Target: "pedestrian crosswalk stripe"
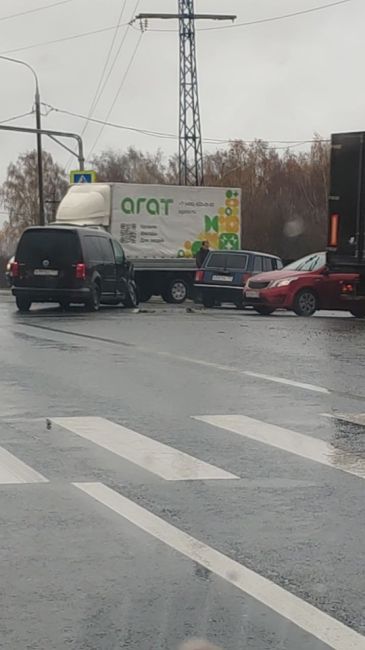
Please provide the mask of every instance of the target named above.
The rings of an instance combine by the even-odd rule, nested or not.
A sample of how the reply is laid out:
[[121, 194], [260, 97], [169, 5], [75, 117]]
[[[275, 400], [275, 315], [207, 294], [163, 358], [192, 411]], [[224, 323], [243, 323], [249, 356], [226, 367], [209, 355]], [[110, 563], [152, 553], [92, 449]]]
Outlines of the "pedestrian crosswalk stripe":
[[253, 598], [325, 644], [333, 650], [365, 650], [365, 637], [298, 597], [255, 572], [172, 525], [120, 494], [101, 483], [74, 483], [74, 486], [101, 504], [105, 506], [150, 535], [156, 539], [217, 575], [242, 592]]
[[48, 482], [46, 478], [36, 471], [5, 449], [0, 446], [0, 484], [18, 484], [31, 483]]
[[185, 453], [101, 417], [63, 417], [50, 419], [52, 422], [112, 452], [152, 473], [156, 474], [166, 480], [175, 481], [189, 480], [238, 479], [239, 477], [218, 467], [211, 465]]
[[317, 392], [323, 394], [330, 394], [330, 390], [326, 388], [308, 383], [304, 382], [300, 382], [280, 377], [268, 375], [260, 373], [249, 371], [244, 371], [244, 374], [253, 378], [261, 379], [272, 382], [291, 386], [314, 392]]
[[211, 416], [197, 416], [195, 419], [255, 441], [268, 445], [356, 476], [365, 479], [365, 460], [335, 447], [323, 440], [315, 438], [287, 429], [242, 415], [219, 415]]
[[323, 413], [322, 415], [327, 418], [334, 419], [353, 424], [361, 426], [365, 426], [365, 413], [349, 414], [338, 414], [340, 413], [333, 414]]

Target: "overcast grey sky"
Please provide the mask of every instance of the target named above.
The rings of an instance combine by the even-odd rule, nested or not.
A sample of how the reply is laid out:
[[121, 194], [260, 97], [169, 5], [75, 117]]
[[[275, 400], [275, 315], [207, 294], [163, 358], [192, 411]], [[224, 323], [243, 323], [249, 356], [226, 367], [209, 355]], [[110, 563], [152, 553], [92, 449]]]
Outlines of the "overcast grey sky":
[[[326, 137], [333, 131], [365, 129], [365, 85], [363, 80], [365, 0], [352, 0], [347, 3], [324, 10], [279, 21], [221, 30], [198, 31], [197, 37], [201, 111], [203, 136], [218, 139], [240, 138], [244, 139], [299, 140], [310, 138], [315, 131]], [[56, 107], [83, 114], [88, 113], [115, 31], [110, 30], [82, 38], [16, 51], [27, 46], [116, 25], [124, 0], [71, 0], [52, 7], [56, 0], [0, 0], [0, 54], [21, 58], [34, 66], [39, 76], [42, 100]], [[176, 134], [178, 119], [178, 33], [147, 31], [141, 38], [134, 60], [110, 117], [111, 121], [134, 127]], [[328, 3], [332, 0], [195, 0], [195, 12], [220, 12], [237, 14], [239, 23], [307, 9]], [[0, 121], [30, 110], [33, 102], [34, 84], [30, 72], [20, 66], [0, 61], [1, 96]], [[105, 120], [140, 36], [139, 29], [122, 27], [116, 34], [114, 52], [125, 39], [112, 73], [93, 116]], [[124, 148], [131, 144], [151, 152], [159, 147], [168, 154], [176, 150], [176, 140], [163, 139], [106, 127], [95, 148], [94, 154], [108, 147]], [[34, 146], [34, 137], [21, 134], [2, 134], [0, 153], [0, 183], [4, 179], [8, 163], [16, 159], [18, 154]], [[51, 113], [43, 119], [43, 127], [79, 132], [85, 124], [83, 120], [58, 113]], [[138, 11], [177, 11], [177, 0], [139, 0]], [[69, 155], [50, 141], [43, 143], [61, 165], [67, 165]], [[87, 155], [101, 127], [90, 124], [84, 135]], [[136, 0], [126, 0], [122, 24], [132, 19]], [[177, 25], [173, 22], [150, 22], [150, 28], [176, 29]], [[46, 10], [3, 20], [9, 15], [39, 7], [50, 7]], [[15, 122], [27, 126], [34, 126], [34, 115]], [[203, 22], [198, 27], [210, 27], [217, 24]], [[216, 145], [206, 144], [206, 149], [212, 150]]]

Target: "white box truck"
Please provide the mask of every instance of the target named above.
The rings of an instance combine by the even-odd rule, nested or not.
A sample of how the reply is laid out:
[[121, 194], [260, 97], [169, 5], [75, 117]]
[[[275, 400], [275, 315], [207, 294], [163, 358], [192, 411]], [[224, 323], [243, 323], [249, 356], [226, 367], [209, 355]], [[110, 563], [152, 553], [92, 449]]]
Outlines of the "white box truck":
[[59, 206], [55, 223], [106, 228], [121, 243], [127, 256], [134, 264], [136, 281], [142, 302], [154, 295], [161, 295], [166, 302], [181, 303], [191, 295], [196, 267], [195, 256], [203, 240], [208, 240], [212, 249], [235, 250], [240, 249], [241, 218], [240, 191], [234, 188], [191, 187], [163, 185], [150, 185], [115, 183], [72, 184]]

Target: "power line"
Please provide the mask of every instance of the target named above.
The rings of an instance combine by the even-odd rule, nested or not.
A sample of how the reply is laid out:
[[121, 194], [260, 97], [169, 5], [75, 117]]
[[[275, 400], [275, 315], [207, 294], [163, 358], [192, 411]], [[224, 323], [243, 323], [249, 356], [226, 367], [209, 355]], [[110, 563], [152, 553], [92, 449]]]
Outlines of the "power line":
[[96, 146], [105, 128], [106, 124], [110, 116], [119, 97], [119, 95], [123, 87], [128, 75], [136, 56], [138, 48], [143, 37], [143, 33], [141, 33], [133, 51], [131, 58], [123, 76], [120, 84], [115, 95], [111, 105], [109, 109], [103, 124], [90, 150], [88, 154], [89, 159]]
[[[241, 141], [247, 144], [251, 144], [261, 140], [266, 143], [270, 144], [287, 145], [282, 148], [287, 148], [288, 145], [295, 146], [310, 144], [314, 141], [324, 143], [329, 141], [329, 139], [321, 139], [285, 140], [286, 139], [268, 140], [260, 138], [248, 140], [243, 139], [240, 137], [233, 137], [228, 139], [210, 138], [204, 138], [204, 141], [211, 144], [228, 144], [236, 140]], [[90, 122], [118, 129], [139, 133], [143, 135], [151, 136], [163, 139], [172, 139], [176, 140], [176, 134], [165, 132], [156, 131], [148, 129], [124, 125], [95, 118], [90, 118]], [[48, 104], [46, 105], [49, 109], [49, 112], [56, 112], [78, 118], [82, 120], [87, 119], [87, 116], [71, 111], [64, 109], [57, 108]], [[282, 147], [273, 147], [277, 149]]]
[[[82, 130], [82, 135], [84, 134], [88, 124], [100, 100], [106, 86], [109, 80], [123, 46], [128, 32], [129, 23], [125, 26], [127, 27], [120, 43], [106, 77], [103, 82], [103, 79], [117, 36], [119, 26], [121, 26], [121, 21], [126, 5], [127, 0], [124, 1], [112, 41], [102, 73], [91, 105], [88, 114], [88, 118]], [[137, 0], [136, 4], [133, 10], [131, 19], [137, 10], [140, 0]], [[66, 166], [68, 168], [69, 161]]]
[[[126, 6], [127, 0], [124, 0], [118, 19], [118, 22], [115, 28], [114, 32], [105, 61], [94, 95], [89, 108], [87, 118], [85, 122], [81, 132], [81, 137], [85, 133], [90, 122], [90, 118], [93, 114], [96, 108], [99, 101], [106, 82], [105, 82], [103, 86], [103, 81], [105, 73], [107, 69], [118, 33], [119, 27], [121, 24], [122, 17]], [[72, 161], [72, 157], [69, 157], [66, 163], [66, 169], [67, 171]], [[113, 64], [107, 78], [108, 81]]]
[[17, 120], [30, 115], [34, 114], [34, 110], [32, 110], [25, 113], [11, 117], [5, 120], [1, 120], [0, 123], [1, 124], [3, 124]]
[[75, 0], [60, 0], [48, 5], [35, 8], [5, 16], [0, 16], [0, 22], [27, 15], [31, 14], [52, 8], [58, 6], [68, 4]]
[[[241, 27], [277, 21], [324, 10], [354, 1], [352, 0], [338, 0], [335, 2], [318, 6], [308, 9], [286, 14], [260, 19], [224, 26], [201, 28], [196, 31], [209, 31], [219, 29], [231, 29], [235, 27]], [[1, 54], [10, 54], [32, 49], [83, 38], [97, 34], [106, 32], [121, 28], [129, 24], [125, 23], [118, 26], [118, 24], [90, 31], [78, 33], [73, 35], [47, 41], [40, 42], [33, 44], [7, 50], [0, 53]], [[157, 29], [153, 29], [154, 32], [174, 32], [178, 30]], [[65, 2], [73, 0], [62, 0]], [[138, 29], [132, 25], [133, 29]]]
[[[148, 135], [154, 135], [160, 137], [171, 138], [176, 139], [176, 135], [162, 132], [154, 131], [147, 129], [143, 129], [119, 124], [96, 118], [90, 118], [90, 122], [123, 130], [126, 130], [140, 133]], [[57, 108], [52, 106], [48, 104], [42, 104], [49, 109], [49, 112], [57, 112], [81, 119], [82, 120], [87, 119], [87, 116], [64, 109]]]
[[[95, 108], [99, 102], [106, 85], [109, 80], [118, 58], [127, 36], [128, 32], [128, 28], [131, 24], [129, 22], [127, 28], [125, 31], [121, 41], [115, 55], [107, 76], [103, 83], [98, 96]], [[137, 0], [137, 1], [132, 13], [132, 17], [134, 15], [141, 0]]]
[[[128, 0], [124, 0], [119, 16], [117, 25], [114, 32], [105, 61], [100, 77], [98, 82], [97, 87], [88, 112], [88, 118], [91, 117], [97, 105], [100, 98], [99, 92], [103, 84], [104, 76], [106, 72], [111, 56], [117, 36], [119, 27], [123, 16], [127, 1]], [[81, 134], [82, 136], [85, 132], [89, 123], [87, 119], [82, 130]]]
[[104, 33], [113, 30], [117, 28], [120, 29], [120, 28], [128, 25], [128, 22], [120, 25], [114, 25], [107, 27], [80, 33], [73, 35], [51, 40], [49, 41], [45, 41], [4, 51], [0, 53], [4, 55], [7, 54], [15, 53], [27, 50], [50, 45], [78, 39], [101, 33]]
[[[324, 10], [340, 5], [346, 4], [354, 0], [337, 0], [337, 1], [322, 5], [316, 6], [312, 8], [265, 18], [226, 25], [199, 28], [195, 31], [209, 31], [230, 29], [278, 21], [312, 13]], [[164, 32], [168, 33], [179, 31], [176, 29], [152, 29], [148, 28], [148, 31], [153, 32]], [[134, 27], [132, 28], [136, 29], [138, 28]]]
[[244, 22], [240, 23], [236, 23], [232, 25], [221, 26], [202, 28], [198, 31], [209, 31], [219, 29], [229, 29], [233, 27], [240, 27], [271, 22], [292, 18], [297, 16], [304, 15], [316, 12], [325, 10], [336, 6], [346, 4], [354, 0], [335, 0], [337, 1], [322, 5], [316, 6], [312, 8], [295, 12], [280, 15], [267, 18]]

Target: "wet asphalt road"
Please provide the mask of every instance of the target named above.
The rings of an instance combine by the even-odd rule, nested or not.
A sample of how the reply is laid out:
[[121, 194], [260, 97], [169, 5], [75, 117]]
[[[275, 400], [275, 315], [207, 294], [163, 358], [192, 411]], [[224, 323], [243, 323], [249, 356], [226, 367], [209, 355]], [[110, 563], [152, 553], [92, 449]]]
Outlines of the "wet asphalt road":
[[[35, 310], [28, 315], [17, 315], [11, 297], [0, 294], [0, 648], [15, 650], [113, 650], [117, 648], [174, 650], [182, 640], [194, 636], [205, 637], [229, 650], [324, 650], [328, 647], [365, 648], [365, 639], [346, 637], [348, 628], [365, 636], [364, 520], [365, 424], [349, 422], [365, 412], [365, 323], [340, 314], [323, 314], [307, 320], [281, 313], [267, 318], [231, 309], [203, 310], [148, 302], [139, 313], [113, 308], [89, 315], [77, 308], [66, 314], [51, 308]], [[179, 468], [164, 447], [154, 466], [144, 446], [146, 438], [131, 439], [137, 462], [127, 458], [127, 451], [106, 448], [110, 421], [238, 477], [223, 479], [180, 480]], [[141, 522], [155, 514], [151, 531], [133, 521], [131, 515], [96, 499], [82, 488], [104, 485], [117, 505], [119, 494], [140, 507]], [[264, 576], [266, 584], [283, 588], [267, 599], [253, 596], [246, 580], [239, 584], [240, 566], [252, 569], [254, 591]], [[87, 427], [100, 426], [97, 442], [60, 424], [54, 418], [88, 418]], [[328, 627], [344, 624], [336, 643], [324, 643], [319, 632], [322, 613], [329, 614]], [[241, 433], [222, 427], [222, 417], [208, 423], [195, 417], [245, 416]], [[4, 477], [11, 464], [6, 452], [29, 468], [24, 481]], [[223, 578], [214, 563], [207, 568], [209, 548], [223, 553]], [[194, 539], [190, 555], [179, 548], [180, 530]], [[313, 605], [307, 627], [300, 624], [307, 603]], [[157, 469], [176, 471], [176, 480], [164, 480]], [[323, 462], [322, 443], [328, 443], [331, 452]], [[174, 526], [169, 542], [163, 522]], [[230, 559], [239, 564], [228, 570]]]

